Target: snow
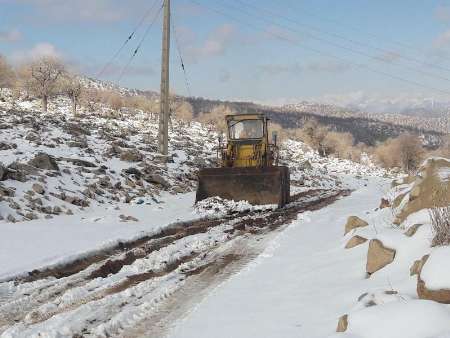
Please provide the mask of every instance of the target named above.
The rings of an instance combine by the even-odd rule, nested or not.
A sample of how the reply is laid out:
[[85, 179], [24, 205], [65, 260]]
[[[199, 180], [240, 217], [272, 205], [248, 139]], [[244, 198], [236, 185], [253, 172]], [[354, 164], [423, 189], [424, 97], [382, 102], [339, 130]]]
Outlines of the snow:
[[[375, 208], [379, 203], [380, 195], [379, 190], [380, 180], [372, 179], [368, 185], [328, 207], [301, 217], [278, 236], [264, 254], [244, 270], [215, 290], [181, 321], [169, 336], [173, 338], [230, 337], [309, 337], [325, 337], [335, 330], [338, 317], [352, 306], [354, 301], [366, 290], [370, 282], [365, 277], [365, 255], [367, 251], [367, 243], [352, 250], [343, 250], [343, 228], [348, 215], [355, 214], [370, 220], [362, 211], [371, 206]], [[388, 280], [384, 279], [376, 282], [372, 287], [379, 288], [389, 288]]]
[[427, 289], [433, 290], [446, 289], [450, 289], [450, 271], [449, 267], [450, 255], [450, 247], [438, 247], [433, 250], [430, 255], [427, 261], [422, 270], [421, 274], [421, 278], [425, 283]]
[[401, 337], [416, 338], [429, 338], [440, 335], [446, 332], [450, 331], [450, 309], [432, 301], [417, 300], [407, 302], [403, 301], [395, 302], [369, 307], [357, 312], [352, 313], [349, 319], [348, 331], [344, 334], [338, 334], [332, 336], [335, 338], [381, 338], [397, 338]]
[[441, 181], [445, 182], [450, 180], [450, 168], [446, 168], [444, 167], [439, 169], [437, 174], [441, 180]]
[[[135, 205], [123, 206], [118, 210], [111, 207], [106, 210], [98, 209], [78, 215], [68, 216], [62, 216], [49, 220], [37, 220], [26, 222], [1, 224], [2, 234], [0, 238], [0, 280], [27, 271], [41, 267], [60, 264], [102, 249], [113, 246], [118, 242], [132, 239], [154, 233], [172, 223], [199, 217], [193, 211], [194, 193], [166, 196], [164, 206], [158, 205]], [[123, 214], [136, 217], [138, 222], [122, 222], [119, 216]]]
[[246, 201], [242, 201], [236, 202], [232, 200], [226, 200], [219, 197], [212, 197], [201, 201], [196, 204], [195, 210], [200, 216], [207, 217], [221, 218], [227, 215], [230, 215], [234, 213], [256, 211], [264, 211], [277, 209], [278, 205], [260, 205], [254, 206], [250, 204]]

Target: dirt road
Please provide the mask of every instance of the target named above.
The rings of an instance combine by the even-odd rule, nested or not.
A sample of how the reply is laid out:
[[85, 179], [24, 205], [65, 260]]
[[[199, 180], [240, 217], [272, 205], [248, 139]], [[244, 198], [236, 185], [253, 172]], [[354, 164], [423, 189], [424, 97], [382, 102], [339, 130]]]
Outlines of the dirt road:
[[31, 271], [26, 277], [0, 283], [0, 337], [100, 337], [163, 337], [177, 319], [181, 318], [213, 288], [244, 267], [263, 251], [267, 244], [275, 235], [296, 218], [298, 214], [308, 210], [316, 210], [332, 203], [341, 196], [348, 195], [349, 191], [313, 190], [294, 196], [293, 202], [281, 210], [238, 213], [219, 219], [202, 219], [190, 222], [174, 224], [156, 235], [121, 244], [116, 247], [56, 268]]

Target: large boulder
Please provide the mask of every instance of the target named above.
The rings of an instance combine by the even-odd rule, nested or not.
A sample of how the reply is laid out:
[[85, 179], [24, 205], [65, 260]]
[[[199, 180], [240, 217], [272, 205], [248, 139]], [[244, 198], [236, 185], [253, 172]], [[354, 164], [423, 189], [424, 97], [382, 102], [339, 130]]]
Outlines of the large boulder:
[[369, 276], [375, 272], [381, 269], [392, 262], [395, 257], [396, 251], [393, 249], [385, 247], [381, 241], [377, 239], [372, 239], [369, 243], [369, 247], [367, 256], [366, 271]]
[[36, 168], [47, 170], [59, 171], [59, 168], [57, 163], [54, 157], [42, 152], [36, 155], [33, 159], [28, 162], [28, 164]]
[[397, 211], [396, 218], [394, 222], [396, 224], [400, 224], [411, 214], [426, 208], [439, 207], [443, 207], [450, 204], [450, 160], [442, 158], [430, 158], [422, 165], [408, 193], [403, 197], [408, 199], [402, 203], [400, 210]]
[[364, 243], [368, 240], [367, 239], [361, 236], [355, 235], [348, 241], [345, 247], [347, 249], [349, 249], [355, 247]]
[[369, 226], [368, 225], [368, 223], [360, 218], [356, 216], [350, 216], [349, 218], [348, 216], [347, 222], [345, 226], [345, 234], [356, 228]]
[[450, 304], [450, 276], [448, 276], [448, 265], [447, 263], [450, 258], [450, 248], [446, 247], [440, 247], [434, 251], [429, 255], [424, 256], [421, 261], [419, 271], [417, 282], [417, 294], [420, 299], [432, 300], [441, 303]]

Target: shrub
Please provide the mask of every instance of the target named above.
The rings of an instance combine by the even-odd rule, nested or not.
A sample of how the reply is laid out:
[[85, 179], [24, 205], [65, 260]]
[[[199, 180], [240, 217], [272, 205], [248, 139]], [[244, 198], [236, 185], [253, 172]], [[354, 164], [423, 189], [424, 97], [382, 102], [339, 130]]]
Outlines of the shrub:
[[432, 246], [441, 246], [450, 244], [450, 206], [447, 207], [437, 208], [433, 208], [429, 210], [432, 226], [433, 238], [432, 242]]
[[375, 154], [380, 164], [387, 168], [400, 167], [407, 172], [413, 172], [419, 167], [424, 158], [425, 152], [419, 137], [411, 134], [406, 133], [401, 135], [395, 139], [389, 139], [375, 149]]
[[6, 58], [1, 55], [0, 56], [0, 88], [5, 87], [13, 87], [16, 81], [16, 75], [12, 68], [8, 63], [6, 59]]

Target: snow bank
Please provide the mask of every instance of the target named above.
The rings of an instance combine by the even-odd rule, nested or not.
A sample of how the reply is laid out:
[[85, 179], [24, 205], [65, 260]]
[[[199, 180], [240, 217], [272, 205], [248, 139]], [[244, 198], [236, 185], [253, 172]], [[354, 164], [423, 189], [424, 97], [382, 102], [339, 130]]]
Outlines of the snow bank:
[[433, 250], [430, 255], [428, 259], [421, 272], [421, 278], [425, 283], [427, 289], [432, 290], [446, 289], [450, 289], [450, 247], [438, 247]]
[[420, 338], [431, 337], [443, 334], [450, 330], [450, 309], [446, 306], [431, 301], [419, 300], [404, 302], [391, 302], [386, 304], [369, 307], [365, 309], [351, 314], [348, 319], [348, 329], [346, 333], [333, 335], [333, 337], [351, 338], [355, 337], [362, 338]]

